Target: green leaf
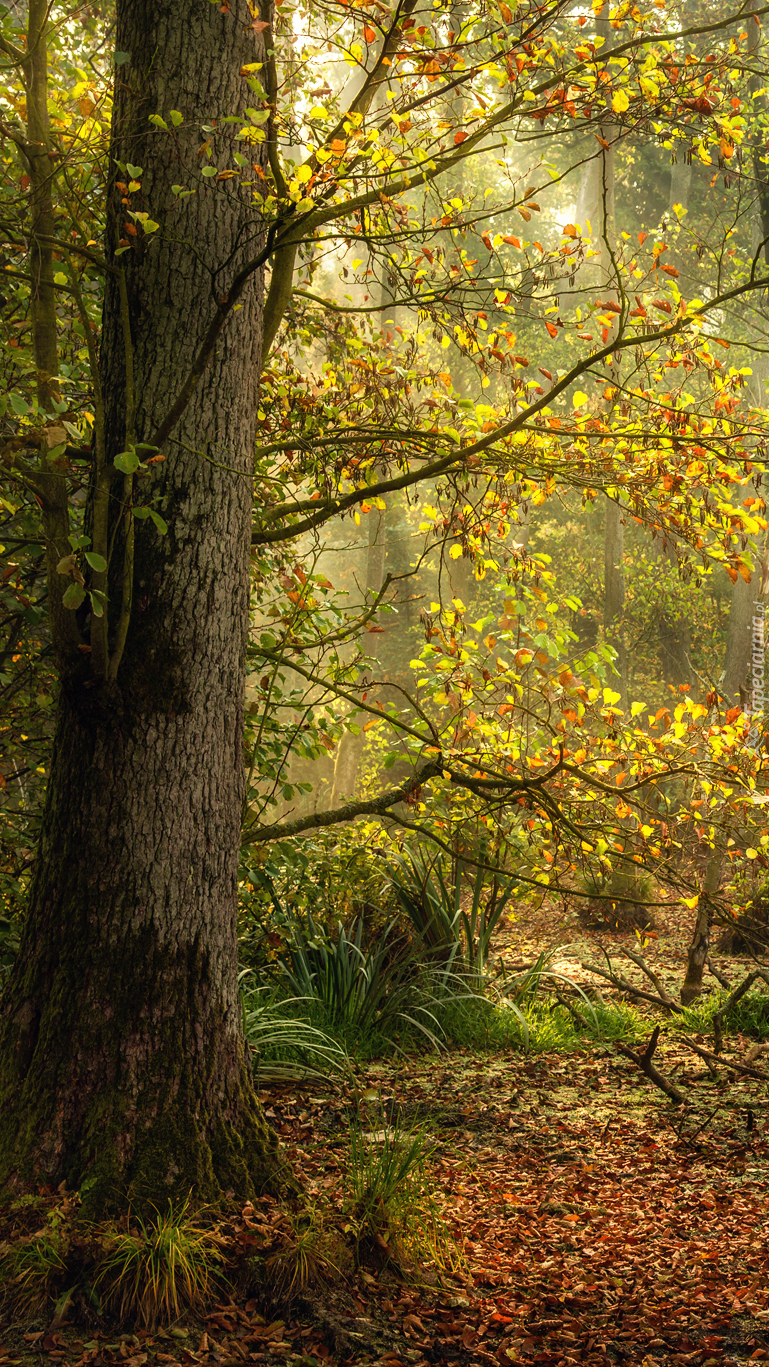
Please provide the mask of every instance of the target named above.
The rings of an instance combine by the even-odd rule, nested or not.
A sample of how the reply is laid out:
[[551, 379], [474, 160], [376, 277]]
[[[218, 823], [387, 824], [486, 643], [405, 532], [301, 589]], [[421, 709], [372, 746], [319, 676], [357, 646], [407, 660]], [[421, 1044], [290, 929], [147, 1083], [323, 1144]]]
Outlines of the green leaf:
[[151, 233], [157, 230], [160, 225], [156, 222], [150, 219], [148, 219], [143, 222], [143, 230], [145, 234]]
[[103, 556], [94, 552], [85, 552], [85, 558], [87, 562], [94, 571], [104, 573], [107, 569], [107, 562]]
[[149, 122], [153, 124], [156, 127], [168, 131], [168, 126], [165, 120], [159, 114], [154, 114], [149, 117]]
[[153, 509], [148, 509], [149, 514], [158, 532], [162, 535], [168, 533], [168, 528], [167, 524], [160, 514], [159, 514]]
[[77, 583], [72, 583], [67, 589], [63, 597], [63, 604], [66, 608], [75, 610], [81, 605], [86, 595], [86, 591], [84, 587]]
[[20, 416], [28, 414], [29, 408], [27, 403], [22, 396], [12, 391], [9, 395], [10, 404], [13, 410], [16, 415]]
[[115, 257], [117, 257], [130, 250], [130, 246], [123, 246], [116, 249], [114, 253]]
[[173, 125], [177, 128], [183, 121], [183, 116], [178, 110], [171, 110], [169, 116]]
[[100, 619], [104, 614], [105, 603], [103, 594], [96, 592], [89, 593], [93, 615]]
[[143, 174], [143, 168], [127, 162], [126, 167], [126, 171], [130, 179], [139, 179]]
[[114, 64], [119, 67], [130, 61], [130, 53], [121, 51], [116, 51], [114, 54]]
[[133, 508], [133, 516], [138, 520], [146, 520], [149, 516], [150, 511], [148, 507], [142, 506]]
[[201, 175], [209, 178], [218, 175], [218, 169], [214, 166], [207, 166], [202, 169]]
[[119, 453], [114, 460], [114, 465], [117, 470], [127, 475], [132, 474], [139, 467], [140, 461], [134, 449]]
[[68, 284], [68, 279], [65, 273], [61, 272], [56, 272], [54, 276], [54, 283], [61, 286], [64, 286]]

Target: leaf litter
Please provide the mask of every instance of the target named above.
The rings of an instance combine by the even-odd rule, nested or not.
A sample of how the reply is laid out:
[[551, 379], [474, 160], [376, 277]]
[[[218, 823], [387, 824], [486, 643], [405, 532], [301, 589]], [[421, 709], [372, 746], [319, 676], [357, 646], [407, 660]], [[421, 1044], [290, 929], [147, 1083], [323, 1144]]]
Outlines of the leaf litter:
[[[338, 1206], [351, 1121], [375, 1136], [385, 1125], [420, 1124], [434, 1143], [428, 1166], [447, 1224], [462, 1254], [461, 1266], [438, 1285], [405, 1284], [393, 1268], [356, 1269], [316, 1294], [308, 1292], [271, 1317], [256, 1299], [223, 1303], [203, 1320], [167, 1331], [114, 1335], [39, 1328], [1, 1333], [0, 1365], [48, 1359], [72, 1367], [188, 1367], [192, 1364], [350, 1363], [351, 1367], [429, 1367], [433, 1364], [691, 1364], [695, 1367], [769, 1359], [769, 1253], [765, 1234], [769, 1208], [769, 1094], [760, 1079], [706, 1080], [696, 1087], [696, 1102], [677, 1108], [639, 1082], [632, 1065], [599, 1049], [584, 1055], [555, 1055], [527, 1061], [512, 1053], [369, 1066], [355, 1089], [333, 1093], [321, 1084], [266, 1089], [261, 1098], [313, 1200]], [[245, 1207], [230, 1229], [245, 1251], [268, 1250], [279, 1241], [284, 1217], [276, 1203], [265, 1198]], [[665, 1069], [688, 1065], [691, 1056], [669, 1039], [665, 1044]]]
[[[71, 1367], [199, 1367], [291, 1363], [307, 1367], [431, 1367], [435, 1364], [627, 1364], [714, 1367], [769, 1359], [769, 1091], [765, 1080], [729, 1069], [728, 1053], [743, 1057], [750, 1041], [732, 1036], [715, 1070], [672, 1032], [664, 1032], [657, 1058], [660, 1068], [688, 1092], [686, 1105], [672, 1106], [612, 1044], [533, 1058], [510, 1052], [373, 1063], [360, 1070], [355, 1087], [339, 1089], [321, 1081], [263, 1086], [261, 1100], [313, 1202], [339, 1211], [351, 1124], [375, 1141], [399, 1126], [419, 1126], [429, 1138], [427, 1169], [446, 1224], [462, 1255], [458, 1266], [439, 1280], [405, 1281], [394, 1264], [352, 1268], [270, 1313], [264, 1298], [227, 1297], [207, 1317], [164, 1330], [119, 1334], [47, 1325], [0, 1325], [0, 1367], [49, 1361]], [[242, 1208], [227, 1229], [243, 1256], [279, 1249], [291, 1223], [276, 1202], [265, 1197]], [[664, 933], [644, 951], [672, 983], [681, 952]], [[572, 972], [577, 954], [565, 945], [563, 967]]]

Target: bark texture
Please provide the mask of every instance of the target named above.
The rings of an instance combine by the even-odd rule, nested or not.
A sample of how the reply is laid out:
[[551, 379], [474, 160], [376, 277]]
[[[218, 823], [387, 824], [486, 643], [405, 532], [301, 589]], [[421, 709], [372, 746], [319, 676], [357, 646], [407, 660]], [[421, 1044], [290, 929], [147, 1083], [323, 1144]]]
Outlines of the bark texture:
[[[111, 514], [116, 550], [110, 567], [111, 637], [114, 646], [125, 579], [126, 497], [155, 508], [169, 525], [162, 537], [149, 519], [136, 521], [131, 618], [116, 683], [97, 678], [85, 649], [76, 668], [64, 668], [52, 771], [26, 935], [0, 1014], [0, 1179], [13, 1182], [35, 1175], [81, 1187], [94, 1210], [131, 1197], [158, 1202], [177, 1191], [206, 1200], [231, 1187], [239, 1193], [294, 1185], [257, 1103], [243, 1046], [237, 985], [236, 881], [243, 785], [242, 721], [249, 594], [251, 479], [261, 357], [262, 287], [259, 272], [250, 280], [159, 462], [131, 493], [121, 475], [111, 485]], [[240, 68], [265, 54], [245, 0], [221, 8], [203, 0], [118, 0], [115, 47], [131, 56], [117, 73], [112, 180], [125, 180], [114, 159], [143, 168], [129, 206], [160, 223], [159, 232], [134, 238], [115, 264], [125, 267], [135, 382], [137, 440], [148, 442], [179, 392], [233, 273], [258, 251], [263, 232], [251, 189], [238, 179], [201, 178], [202, 165], [233, 168], [233, 126], [219, 121], [255, 102]], [[126, 348], [118, 285], [111, 277], [104, 308], [103, 369], [108, 461], [123, 449], [131, 397], [126, 390]], [[185, 121], [169, 133], [153, 127], [148, 116], [173, 110]], [[114, 242], [125, 236], [126, 207], [113, 190]], [[196, 191], [185, 199], [172, 193], [174, 184]]]

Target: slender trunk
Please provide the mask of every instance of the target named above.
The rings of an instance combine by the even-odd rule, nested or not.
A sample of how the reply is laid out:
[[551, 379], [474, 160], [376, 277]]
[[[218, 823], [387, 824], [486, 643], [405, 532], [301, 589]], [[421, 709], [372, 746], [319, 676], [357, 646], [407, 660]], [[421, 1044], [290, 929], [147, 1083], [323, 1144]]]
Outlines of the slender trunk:
[[682, 1006], [688, 1006], [703, 993], [703, 975], [710, 947], [710, 939], [715, 910], [714, 898], [718, 890], [723, 859], [723, 853], [720, 847], [712, 850], [707, 865], [698, 907], [697, 916], [692, 941], [689, 949], [685, 976], [680, 992]]
[[[683, 599], [679, 595], [677, 602], [675, 593], [664, 594], [657, 610], [657, 624], [662, 677], [665, 683], [674, 687], [692, 683], [692, 672], [689, 654], [691, 646], [691, 635]], [[678, 567], [675, 554], [670, 547], [658, 547], [658, 559], [664, 573], [678, 580]]]
[[[52, 401], [59, 400], [56, 304], [52, 239], [56, 236], [52, 185], [56, 171], [57, 154], [51, 138], [48, 102], [47, 35], [49, 18], [47, 0], [32, 0], [29, 11], [27, 38], [28, 58], [23, 67], [27, 112], [27, 139], [23, 150], [30, 176], [29, 202], [30, 206], [29, 261], [32, 280], [31, 302], [33, 347], [37, 376], [37, 395], [43, 420], [53, 417]], [[59, 660], [72, 662], [76, 658], [78, 635], [73, 613], [63, 606], [62, 598], [68, 582], [55, 570], [61, 559], [70, 553], [68, 495], [64, 474], [49, 461], [49, 445], [46, 435], [41, 441], [37, 483], [43, 512], [48, 573], [48, 606], [52, 640]]]
[[[0, 1180], [20, 1181], [35, 1174], [51, 1184], [80, 1185], [94, 1211], [125, 1198], [163, 1202], [176, 1191], [206, 1201], [230, 1186], [243, 1193], [295, 1185], [255, 1097], [241, 1032], [235, 933], [238, 853], [244, 778], [242, 723], [250, 580], [251, 478], [261, 356], [262, 290], [258, 273], [251, 278], [162, 455], [134, 489], [113, 477], [110, 516], [116, 549], [110, 567], [110, 648], [126, 633], [120, 666], [112, 680], [94, 670], [85, 640], [76, 666], [64, 669], [46, 811], [23, 944], [0, 1012]], [[212, 164], [228, 169], [236, 148], [223, 116], [243, 114], [252, 97], [240, 68], [263, 57], [264, 43], [235, 10], [200, 0], [118, 0], [115, 44], [132, 59], [119, 69], [113, 118], [112, 182], [125, 180], [116, 162], [142, 167], [130, 206], [161, 224], [151, 237], [125, 235], [125, 191], [111, 190], [115, 235], [133, 245], [114, 262], [126, 277], [109, 276], [104, 313], [102, 367], [108, 462], [125, 449], [127, 434], [147, 443], [179, 393], [233, 273], [258, 250], [261, 231], [250, 194], [236, 179], [200, 178], [200, 123], [223, 130], [211, 138]], [[132, 532], [132, 499], [162, 515], [169, 529], [161, 536], [149, 516], [136, 522], [131, 562], [123, 553]], [[153, 128], [148, 116], [174, 109], [185, 121], [171, 133]], [[136, 400], [132, 416], [127, 375], [132, 363]], [[170, 187], [181, 182], [197, 192], [182, 199]]]
[[[357, 732], [345, 731], [337, 747], [330, 804], [332, 811], [355, 797], [359, 770], [364, 748], [365, 736], [362, 729]], [[367, 515], [368, 543], [366, 557], [366, 579], [365, 584], [366, 598], [373, 598], [378, 594], [384, 582], [388, 535], [388, 516], [391, 512], [395, 496], [391, 494], [387, 509], [372, 508]], [[384, 309], [382, 314], [383, 346], [389, 347], [388, 318]], [[379, 642], [379, 633], [373, 633], [366, 643], [367, 654], [379, 654], [371, 642]], [[385, 303], [392, 298], [386, 282], [381, 289], [381, 303]]]
[[624, 545], [624, 520], [622, 507], [612, 500], [606, 500], [604, 547], [604, 624], [607, 640], [617, 653], [615, 668], [624, 709], [627, 705], [627, 655], [624, 637], [625, 584], [623, 567]]

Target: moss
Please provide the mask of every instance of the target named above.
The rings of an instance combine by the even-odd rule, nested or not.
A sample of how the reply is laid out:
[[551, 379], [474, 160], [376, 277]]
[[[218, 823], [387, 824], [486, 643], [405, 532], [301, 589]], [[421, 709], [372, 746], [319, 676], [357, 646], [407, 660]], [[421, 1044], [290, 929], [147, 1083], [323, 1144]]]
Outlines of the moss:
[[[264, 1192], [297, 1195], [300, 1189], [253, 1092], [250, 1069], [241, 1047], [239, 1059], [223, 1069], [222, 1045], [213, 1032], [202, 1031], [205, 1046], [202, 1058], [189, 1047], [189, 1026], [195, 1007], [187, 998], [191, 982], [205, 992], [208, 982], [207, 956], [194, 944], [181, 954], [160, 950], [139, 934], [133, 950], [145, 964], [153, 961], [153, 978], [166, 984], [168, 1006], [175, 986], [181, 997], [178, 1009], [155, 1023], [154, 1051], [141, 1073], [141, 1092], [129, 1098], [121, 1089], [121, 1049], [137, 1027], [136, 1003], [115, 1001], [116, 1012], [107, 1022], [93, 1014], [93, 1056], [99, 1059], [104, 1083], [78, 1112], [78, 1087], [67, 1074], [71, 1036], [78, 1033], [78, 1055], [84, 1056], [84, 1016], [77, 1013], [77, 985], [62, 964], [54, 977], [28, 1073], [22, 1070], [0, 1083], [0, 1184], [40, 1179], [80, 1190], [89, 1219], [123, 1208], [128, 1201], [142, 1207], [165, 1204], [168, 1198], [192, 1199], [197, 1204], [216, 1203], [226, 1191], [233, 1190], [245, 1199]], [[211, 1080], [225, 1077], [229, 1084], [223, 1097]], [[40, 1144], [44, 1135], [53, 1136], [47, 1153]], [[32, 983], [24, 973], [24, 993], [32, 992]], [[63, 1163], [54, 1149], [67, 1153]]]

